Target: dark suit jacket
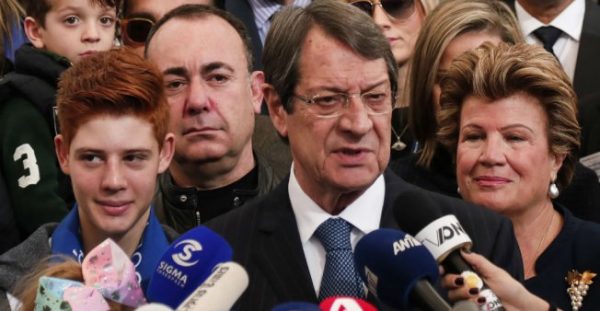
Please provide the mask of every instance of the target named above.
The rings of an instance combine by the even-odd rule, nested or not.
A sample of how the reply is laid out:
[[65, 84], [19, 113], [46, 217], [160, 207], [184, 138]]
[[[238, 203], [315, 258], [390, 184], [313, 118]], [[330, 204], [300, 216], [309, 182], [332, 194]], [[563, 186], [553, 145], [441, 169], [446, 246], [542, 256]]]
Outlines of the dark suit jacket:
[[243, 22], [245, 26], [252, 44], [252, 50], [254, 70], [263, 70], [262, 58], [262, 51], [263, 47], [254, 18], [254, 15], [252, 9], [248, 0], [216, 0], [215, 2], [216, 6], [229, 12]]
[[[586, 0], [586, 6], [578, 54], [576, 64], [573, 83], [575, 91], [579, 99], [581, 99], [597, 91], [597, 82], [596, 78], [600, 69], [600, 60], [597, 55], [600, 55], [600, 8], [597, 4], [590, 0]], [[504, 0], [514, 10], [515, 0]]]
[[580, 153], [581, 157], [595, 153], [600, 151], [600, 92], [598, 92], [581, 100], [581, 107], [579, 114], [580, 125], [582, 128], [582, 135]]
[[[288, 189], [288, 177], [269, 194], [250, 204], [213, 220], [206, 224], [229, 241], [234, 251], [234, 260], [245, 267], [250, 277], [249, 286], [237, 304], [240, 310], [269, 310], [277, 304], [292, 301], [304, 301], [317, 303], [317, 298], [305, 259], [294, 215], [289, 198]], [[473, 250], [482, 254], [520, 279], [522, 274], [521, 259], [510, 221], [487, 210], [471, 205], [459, 200], [430, 192], [431, 197], [440, 203], [444, 210], [444, 214], [455, 214], [472, 239], [474, 246]], [[400, 228], [393, 215], [393, 204], [398, 195], [414, 187], [387, 170], [384, 175], [386, 187], [384, 204], [380, 227]]]

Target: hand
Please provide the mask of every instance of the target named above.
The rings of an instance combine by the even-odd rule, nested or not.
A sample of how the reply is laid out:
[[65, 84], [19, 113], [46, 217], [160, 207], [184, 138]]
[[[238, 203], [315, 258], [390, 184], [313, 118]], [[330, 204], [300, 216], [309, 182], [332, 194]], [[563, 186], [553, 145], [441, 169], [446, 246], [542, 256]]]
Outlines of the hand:
[[[516, 310], [534, 310], [545, 311], [549, 310], [549, 304], [545, 301], [529, 292], [521, 283], [511, 277], [507, 272], [491, 263], [487, 259], [480, 255], [473, 253], [464, 253], [463, 251], [462, 256], [473, 268], [483, 280], [486, 284], [498, 297], [507, 311]], [[480, 303], [485, 303], [485, 298], [479, 296], [479, 290], [463, 277], [455, 274], [448, 274], [443, 277], [442, 285], [449, 290], [449, 298], [453, 301], [468, 299]]]

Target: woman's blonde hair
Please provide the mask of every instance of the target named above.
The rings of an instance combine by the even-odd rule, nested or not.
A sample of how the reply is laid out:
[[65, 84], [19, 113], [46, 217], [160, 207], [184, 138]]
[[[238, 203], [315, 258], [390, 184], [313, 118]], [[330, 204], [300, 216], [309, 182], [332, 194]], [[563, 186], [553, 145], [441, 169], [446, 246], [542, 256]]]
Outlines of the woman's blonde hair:
[[440, 143], [449, 149], [452, 154], [456, 154], [459, 133], [461, 108], [466, 98], [472, 96], [488, 99], [493, 101], [505, 98], [517, 93], [525, 93], [537, 99], [547, 118], [546, 128], [549, 150], [552, 155], [565, 157], [562, 166], [558, 171], [556, 183], [563, 190], [569, 183], [573, 175], [576, 162], [576, 154], [579, 148], [580, 130], [577, 119], [577, 99], [568, 77], [555, 57], [540, 46], [524, 44], [510, 45], [502, 43], [498, 46], [487, 43], [477, 49], [459, 56], [442, 75], [440, 83], [442, 89], [438, 136]]
[[524, 42], [516, 17], [507, 5], [500, 1], [494, 0], [447, 0], [441, 2], [426, 18], [416, 43], [409, 76], [409, 103], [410, 107], [409, 124], [417, 141], [423, 145], [417, 164], [429, 169], [437, 147], [436, 136], [437, 127], [435, 102], [433, 96], [433, 89], [437, 79], [440, 60], [446, 48], [453, 39], [464, 33], [484, 31], [499, 35], [503, 41], [512, 44]]
[[25, 16], [25, 12], [23, 8], [17, 0], [1, 0], [0, 5], [0, 72], [2, 72], [4, 68], [4, 55], [7, 42], [13, 41], [12, 34], [13, 27], [20, 27], [20, 20]]

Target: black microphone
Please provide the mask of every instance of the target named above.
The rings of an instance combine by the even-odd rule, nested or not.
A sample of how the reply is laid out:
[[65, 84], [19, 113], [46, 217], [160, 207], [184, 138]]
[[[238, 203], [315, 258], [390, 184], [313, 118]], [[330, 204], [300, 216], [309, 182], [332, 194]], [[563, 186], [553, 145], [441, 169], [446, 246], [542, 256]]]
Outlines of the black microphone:
[[355, 264], [359, 274], [365, 283], [370, 293], [383, 303], [398, 309], [406, 309], [412, 305], [419, 305], [423, 310], [438, 311], [451, 311], [450, 307], [444, 299], [440, 297], [431, 284], [436, 282], [439, 277], [438, 265], [427, 249], [413, 237], [399, 230], [389, 229], [378, 229], [367, 234], [358, 241], [354, 251]]
[[477, 287], [480, 291], [480, 295], [486, 298], [486, 303], [480, 307], [482, 311], [501, 311], [505, 310], [497, 296], [487, 287], [483, 281], [473, 270], [460, 254], [461, 250], [471, 251], [472, 241], [456, 217], [450, 214], [446, 215], [443, 214], [438, 202], [434, 201], [424, 190], [414, 189], [405, 192], [399, 195], [394, 203], [394, 215], [397, 222], [407, 233], [411, 234], [429, 250], [438, 263], [442, 265], [447, 272], [461, 274], [469, 287]]

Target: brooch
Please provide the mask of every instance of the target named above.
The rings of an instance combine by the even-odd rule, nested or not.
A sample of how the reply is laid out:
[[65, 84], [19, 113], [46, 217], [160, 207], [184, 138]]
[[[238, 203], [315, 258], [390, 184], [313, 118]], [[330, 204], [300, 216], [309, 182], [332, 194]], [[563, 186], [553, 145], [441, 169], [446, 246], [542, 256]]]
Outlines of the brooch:
[[590, 271], [584, 271], [582, 274], [575, 270], [570, 270], [565, 279], [569, 285], [567, 292], [570, 296], [572, 308], [573, 311], [578, 311], [582, 306], [583, 299], [587, 294], [589, 287], [593, 282], [592, 280], [597, 274]]

